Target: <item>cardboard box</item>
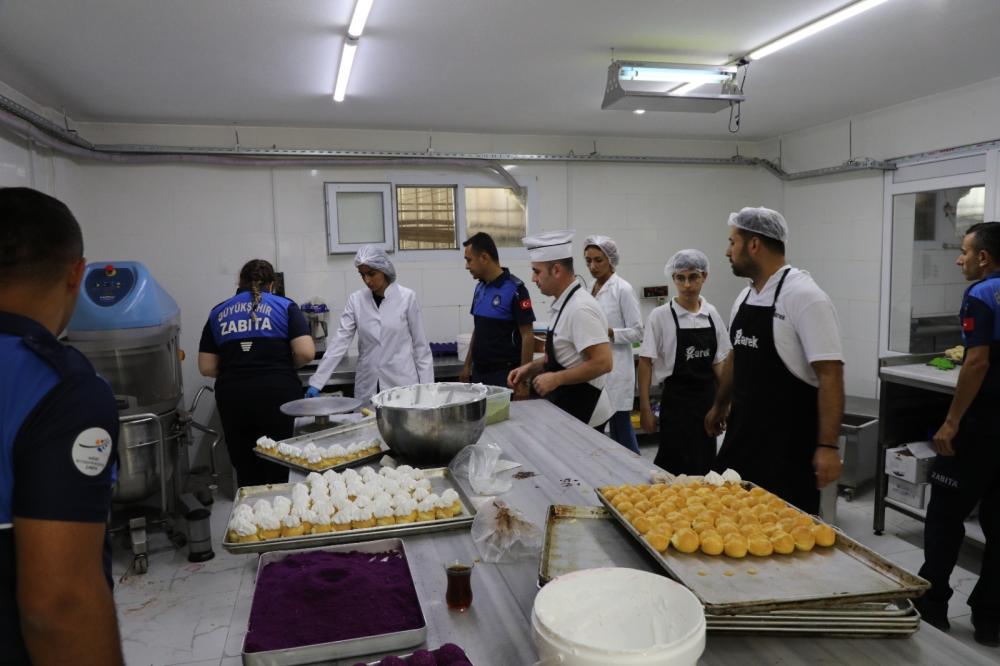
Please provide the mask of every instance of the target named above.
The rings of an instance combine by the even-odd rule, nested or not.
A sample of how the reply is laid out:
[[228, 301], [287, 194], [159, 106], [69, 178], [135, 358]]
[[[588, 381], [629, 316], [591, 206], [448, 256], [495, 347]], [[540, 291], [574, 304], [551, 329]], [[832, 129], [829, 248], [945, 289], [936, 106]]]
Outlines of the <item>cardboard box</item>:
[[888, 481], [888, 486], [887, 497], [917, 509], [924, 509], [929, 501], [930, 491], [930, 483], [910, 483], [901, 479], [889, 476]]
[[885, 473], [891, 477], [897, 478], [913, 484], [927, 483], [931, 465], [936, 455], [930, 442], [913, 442], [899, 447], [888, 449], [885, 456]]

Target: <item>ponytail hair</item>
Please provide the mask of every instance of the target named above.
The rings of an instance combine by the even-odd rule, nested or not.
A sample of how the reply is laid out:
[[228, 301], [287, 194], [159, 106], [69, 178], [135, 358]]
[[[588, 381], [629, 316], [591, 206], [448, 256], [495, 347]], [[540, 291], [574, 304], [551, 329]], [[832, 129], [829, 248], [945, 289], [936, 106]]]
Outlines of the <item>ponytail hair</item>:
[[261, 259], [255, 259], [247, 262], [240, 271], [239, 289], [248, 289], [252, 295], [251, 317], [256, 321], [256, 311], [261, 301], [261, 291], [269, 291], [269, 285], [276, 281], [276, 275], [273, 267], [268, 261]]

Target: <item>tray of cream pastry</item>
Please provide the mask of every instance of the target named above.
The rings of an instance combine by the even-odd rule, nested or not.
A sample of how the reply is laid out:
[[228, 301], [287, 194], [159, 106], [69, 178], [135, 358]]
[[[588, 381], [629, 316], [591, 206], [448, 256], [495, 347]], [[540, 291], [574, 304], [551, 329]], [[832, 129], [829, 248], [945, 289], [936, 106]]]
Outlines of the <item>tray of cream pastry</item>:
[[304, 473], [315, 472], [336, 471], [377, 461], [388, 450], [380, 436], [374, 415], [355, 423], [334, 426], [330, 428], [277, 441], [265, 436], [258, 439], [254, 451], [257, 456]]
[[372, 467], [350, 468], [343, 471], [309, 472], [304, 482], [242, 487], [237, 490], [222, 546], [231, 553], [248, 553], [311, 547], [411, 535], [469, 527], [475, 516], [475, 508], [446, 467], [423, 469], [403, 465], [396, 468], [384, 467], [377, 471]]
[[668, 574], [692, 590], [705, 606], [706, 613], [727, 614], [781, 610], [799, 607], [832, 607], [921, 596], [929, 587], [929, 582], [907, 571], [815, 517], [806, 514], [755, 484], [742, 480], [729, 469], [724, 476], [713, 472], [703, 477], [668, 477], [669, 483], [633, 484], [600, 487], [595, 492], [608, 511]]

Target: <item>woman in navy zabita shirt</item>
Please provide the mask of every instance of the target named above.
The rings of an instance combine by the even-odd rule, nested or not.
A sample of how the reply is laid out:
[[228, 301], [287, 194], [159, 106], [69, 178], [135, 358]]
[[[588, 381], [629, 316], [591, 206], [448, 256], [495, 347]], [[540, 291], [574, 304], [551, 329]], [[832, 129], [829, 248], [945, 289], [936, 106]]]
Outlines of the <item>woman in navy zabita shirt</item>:
[[287, 481], [287, 469], [254, 456], [253, 449], [258, 438], [265, 435], [279, 441], [293, 435], [293, 419], [280, 413], [281, 404], [302, 398], [302, 386], [295, 369], [315, 359], [315, 351], [307, 322], [296, 304], [287, 298], [271, 293], [276, 277], [273, 267], [266, 260], [251, 260], [241, 270], [238, 291], [234, 296], [214, 307], [203, 330], [199, 351], [199, 369], [203, 375], [217, 378], [215, 389], [228, 452], [237, 473], [239, 486]]

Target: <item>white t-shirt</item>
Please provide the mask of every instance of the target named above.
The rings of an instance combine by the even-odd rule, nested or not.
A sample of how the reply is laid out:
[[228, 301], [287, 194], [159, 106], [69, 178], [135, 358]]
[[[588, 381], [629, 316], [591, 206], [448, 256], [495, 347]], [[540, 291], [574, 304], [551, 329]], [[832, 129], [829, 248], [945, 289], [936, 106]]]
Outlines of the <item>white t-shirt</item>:
[[715, 307], [699, 296], [699, 311], [690, 312], [675, 301], [658, 307], [651, 312], [646, 325], [644, 338], [639, 352], [640, 356], [652, 359], [652, 384], [657, 385], [673, 374], [677, 345], [676, 327], [671, 312], [672, 305], [681, 329], [701, 329], [710, 327], [709, 318], [715, 327], [717, 348], [712, 364], [718, 364], [724, 360], [732, 349], [727, 327]]
[[813, 386], [818, 386], [818, 380], [810, 363], [821, 361], [844, 361], [840, 335], [840, 326], [836, 311], [829, 296], [818, 287], [808, 272], [786, 265], [769, 278], [763, 289], [758, 294], [750, 284], [740, 292], [731, 310], [730, 328], [740, 306], [749, 293], [747, 304], [757, 306], [771, 306], [778, 283], [785, 270], [790, 268], [776, 303], [773, 331], [778, 355], [792, 374]]
[[[607, 320], [599, 304], [587, 291], [586, 287], [580, 286], [569, 301], [566, 300], [579, 281], [570, 284], [552, 304], [550, 308], [549, 321], [555, 322], [563, 303], [567, 303], [553, 331], [554, 337], [553, 344], [557, 363], [566, 368], [572, 368], [583, 363], [583, 357], [580, 351], [597, 344], [609, 343]], [[603, 423], [612, 416], [613, 412], [609, 399], [605, 391], [606, 375], [601, 375], [588, 382], [603, 391], [590, 422], [591, 426]]]

